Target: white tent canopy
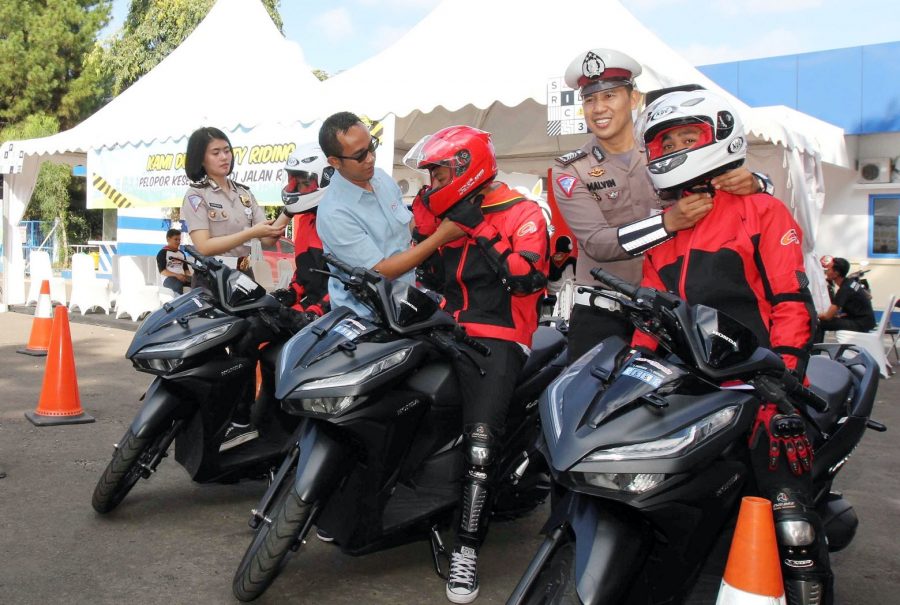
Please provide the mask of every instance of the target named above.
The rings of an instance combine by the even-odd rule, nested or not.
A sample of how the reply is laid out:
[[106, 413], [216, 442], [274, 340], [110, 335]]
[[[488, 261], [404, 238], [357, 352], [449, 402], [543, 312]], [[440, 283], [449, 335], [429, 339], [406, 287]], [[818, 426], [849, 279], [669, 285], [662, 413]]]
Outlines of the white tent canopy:
[[320, 83], [306, 63], [300, 46], [281, 35], [259, 0], [219, 0], [183, 43], [153, 69], [112, 101], [76, 127], [52, 136], [31, 140], [5, 143], [0, 151], [0, 173], [6, 173], [3, 209], [4, 276], [3, 303], [17, 302], [21, 285], [9, 282], [10, 274], [22, 274], [20, 249], [22, 243], [15, 228], [24, 213], [33, 190], [40, 162], [46, 160], [71, 164], [84, 163], [86, 152], [90, 149], [177, 139], [206, 124], [230, 131], [240, 126], [251, 127], [263, 123], [293, 123], [322, 113], [314, 107], [321, 101]]
[[[553, 6], [554, 22], [547, 22], [551, 8], [543, 0], [446, 0], [388, 49], [323, 83], [330, 99], [342, 99], [360, 113], [377, 117], [391, 112], [404, 119], [398, 124], [397, 143], [399, 149], [458, 117], [494, 133], [500, 156], [563, 152], [579, 146], [584, 137], [548, 137], [546, 133], [546, 82], [563, 74], [571, 58], [591, 47], [615, 48], [636, 58], [645, 70], [636, 82], [642, 91], [686, 83], [697, 83], [726, 95], [739, 110], [749, 130], [757, 139], [816, 154], [831, 163], [846, 164], [841, 130], [805, 115], [803, 127], [792, 127], [794, 117], [783, 114], [794, 111], [780, 107], [782, 115], [750, 108], [715, 84], [638, 22], [617, 0], [567, 0]], [[493, 123], [502, 128], [488, 128]]]
[[814, 237], [823, 202], [820, 162], [849, 166], [842, 130], [785, 107], [753, 109], [730, 95], [667, 46], [637, 20], [616, 0], [566, 0], [551, 7], [541, 0], [445, 0], [395, 44], [370, 59], [323, 83], [330, 99], [341, 99], [356, 112], [376, 117], [390, 113], [396, 114], [395, 161], [421, 137], [453, 123], [469, 124], [491, 132], [502, 170], [545, 174], [554, 156], [582, 146], [584, 135], [547, 136], [547, 82], [562, 76], [570, 60], [591, 47], [615, 48], [634, 57], [644, 69], [636, 84], [641, 91], [688, 83], [697, 83], [726, 96], [740, 113], [752, 144], [750, 166], [757, 166], [754, 150], [777, 151], [778, 158], [768, 157], [764, 163], [777, 185], [777, 195], [787, 202], [807, 236], [804, 245], [817, 305], [827, 304], [824, 282], [815, 260]]

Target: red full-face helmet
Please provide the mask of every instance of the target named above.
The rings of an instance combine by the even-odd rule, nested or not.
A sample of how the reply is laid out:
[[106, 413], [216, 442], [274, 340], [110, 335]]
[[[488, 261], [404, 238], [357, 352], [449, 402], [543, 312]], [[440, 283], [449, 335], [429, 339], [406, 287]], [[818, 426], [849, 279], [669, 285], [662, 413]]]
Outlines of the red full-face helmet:
[[467, 126], [451, 126], [423, 138], [404, 156], [404, 164], [413, 169], [426, 172], [437, 166], [447, 166], [450, 170], [450, 181], [438, 188], [433, 182], [422, 194], [423, 202], [436, 216], [441, 217], [451, 208], [461, 201], [471, 196], [496, 177], [498, 169], [494, 150], [489, 133]]

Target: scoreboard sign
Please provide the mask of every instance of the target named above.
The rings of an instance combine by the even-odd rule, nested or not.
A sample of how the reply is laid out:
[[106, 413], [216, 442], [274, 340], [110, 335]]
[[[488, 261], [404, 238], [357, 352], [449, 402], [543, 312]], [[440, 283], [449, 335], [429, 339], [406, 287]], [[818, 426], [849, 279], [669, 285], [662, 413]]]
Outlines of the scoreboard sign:
[[548, 117], [547, 132], [548, 136], [553, 136], [575, 134], [587, 134], [588, 130], [584, 121], [583, 110], [579, 91], [566, 87], [563, 77], [549, 79], [547, 87], [547, 105]]

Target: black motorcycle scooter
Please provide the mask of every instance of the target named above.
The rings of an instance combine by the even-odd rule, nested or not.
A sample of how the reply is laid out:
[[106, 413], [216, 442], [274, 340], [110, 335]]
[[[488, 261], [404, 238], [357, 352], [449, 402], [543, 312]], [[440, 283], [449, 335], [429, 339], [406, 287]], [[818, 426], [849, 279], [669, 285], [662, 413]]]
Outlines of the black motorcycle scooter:
[[[305, 419], [299, 437], [249, 521], [256, 532], [234, 576], [233, 591], [238, 600], [249, 601], [261, 595], [278, 575], [290, 553], [298, 549], [313, 524], [331, 535], [344, 553], [359, 555], [430, 537], [435, 571], [445, 579], [442, 557], [446, 558], [438, 528], [449, 526], [460, 499], [460, 481], [463, 467], [461, 406], [456, 378], [448, 358], [465, 358], [472, 363], [490, 352], [478, 342], [468, 338], [458, 324], [426, 292], [401, 282], [392, 282], [367, 269], [350, 267], [332, 257], [325, 258], [343, 273], [331, 273], [375, 312], [375, 319], [360, 317], [346, 307], [339, 307], [302, 330], [286, 344], [278, 360], [276, 396], [285, 410]], [[566, 361], [565, 337], [555, 327], [541, 326], [535, 335], [532, 351], [519, 378], [505, 432], [504, 456], [500, 461], [495, 516], [514, 517], [529, 511], [544, 501], [549, 491], [549, 474], [533, 450], [539, 434], [536, 400], [542, 390], [560, 373]]]
[[[626, 605], [675, 604], [684, 602], [705, 563], [717, 561], [710, 553], [726, 553], [741, 495], [756, 495], [746, 440], [761, 401], [790, 401], [812, 425], [814, 503], [825, 527], [830, 551], [840, 550], [852, 541], [858, 521], [851, 505], [830, 487], [867, 428], [884, 431], [886, 427], [870, 419], [879, 378], [877, 363], [865, 352], [847, 345], [818, 345], [808, 367], [811, 391], [786, 372], [778, 355], [759, 346], [752, 332], [728, 316], [704, 305], [690, 306], [674, 295], [647, 288], [637, 288], [603, 271], [592, 270], [594, 277], [622, 295], [620, 302], [636, 327], [658, 337], [662, 351], [656, 354], [635, 350], [617, 337], [608, 338], [576, 362], [543, 393], [539, 403], [543, 434], [542, 454], [546, 455], [555, 483], [552, 513], [543, 530], [546, 537], [506, 604]], [[604, 297], [604, 290], [589, 289]]]
[[[140, 478], [150, 478], [174, 441], [174, 456], [195, 482], [231, 482], [244, 478], [264, 476], [275, 468], [290, 445], [290, 438], [300, 421], [274, 406], [274, 362], [284, 342], [299, 328], [297, 314], [285, 308], [248, 276], [186, 245], [185, 250], [194, 259], [191, 267], [207, 276], [212, 289], [196, 288], [165, 304], [143, 321], [126, 353], [136, 370], [156, 376], [142, 398], [142, 406], [115, 450], [94, 491], [91, 505], [98, 513], [108, 513], [118, 506]], [[219, 444], [237, 403], [255, 397], [256, 356], [260, 359], [263, 379], [255, 413], [261, 437], [237, 448], [219, 453]], [[254, 351], [261, 340], [272, 340], [260, 353]], [[264, 408], [272, 413], [257, 413]]]

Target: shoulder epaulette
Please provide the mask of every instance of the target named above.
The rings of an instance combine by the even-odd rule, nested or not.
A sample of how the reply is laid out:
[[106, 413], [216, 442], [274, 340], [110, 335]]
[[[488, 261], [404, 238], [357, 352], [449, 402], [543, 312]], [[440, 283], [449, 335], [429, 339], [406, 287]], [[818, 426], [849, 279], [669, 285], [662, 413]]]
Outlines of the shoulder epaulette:
[[566, 166], [586, 156], [587, 154], [583, 149], [579, 149], [565, 154], [563, 156], [557, 157], [555, 161], [561, 165]]

